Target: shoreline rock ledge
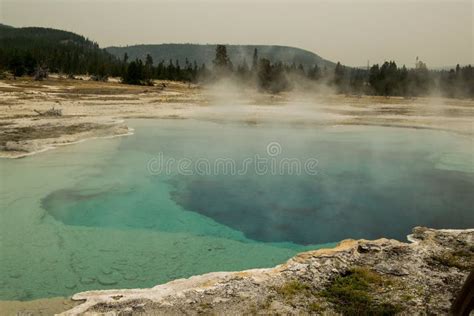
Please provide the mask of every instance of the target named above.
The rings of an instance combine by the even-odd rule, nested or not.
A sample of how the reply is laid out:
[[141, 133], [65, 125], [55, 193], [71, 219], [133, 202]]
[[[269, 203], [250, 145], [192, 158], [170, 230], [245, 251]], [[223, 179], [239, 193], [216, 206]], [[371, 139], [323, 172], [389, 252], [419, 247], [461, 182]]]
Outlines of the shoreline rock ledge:
[[155, 315], [208, 314], [331, 314], [447, 314], [469, 273], [474, 270], [474, 229], [456, 230], [439, 230], [416, 226], [408, 237], [410, 244], [391, 239], [365, 240], [344, 240], [334, 248], [304, 252], [273, 268], [248, 270], [237, 272], [216, 272], [173, 281], [147, 289], [137, 289], [90, 291], [75, 294], [72, 299], [85, 301], [61, 315], [99, 315], [103, 314], [112, 315], [151, 314]]

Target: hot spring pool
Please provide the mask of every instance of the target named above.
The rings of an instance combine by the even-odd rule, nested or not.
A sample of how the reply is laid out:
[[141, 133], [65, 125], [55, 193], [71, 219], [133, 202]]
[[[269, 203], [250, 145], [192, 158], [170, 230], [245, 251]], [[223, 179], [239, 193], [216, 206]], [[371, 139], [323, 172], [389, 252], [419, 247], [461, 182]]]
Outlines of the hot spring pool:
[[[17, 160], [0, 160], [0, 300], [23, 300], [66, 295], [90, 289], [148, 287], [174, 279], [207, 272], [273, 266], [302, 251], [330, 245], [344, 238], [368, 238], [388, 237], [403, 240], [413, 226], [422, 225], [437, 228], [474, 228], [474, 172], [472, 138], [438, 131], [377, 127], [347, 126], [325, 127], [283, 125], [250, 125], [189, 120], [134, 120], [127, 123], [136, 129], [133, 136], [110, 139], [97, 139]], [[311, 168], [304, 164], [312, 160]]]

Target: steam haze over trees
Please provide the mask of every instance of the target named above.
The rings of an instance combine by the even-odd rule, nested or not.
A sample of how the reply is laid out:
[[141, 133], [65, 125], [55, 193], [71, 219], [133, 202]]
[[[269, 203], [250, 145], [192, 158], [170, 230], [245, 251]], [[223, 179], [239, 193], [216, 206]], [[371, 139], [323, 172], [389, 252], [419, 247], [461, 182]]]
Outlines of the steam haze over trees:
[[[230, 77], [243, 85], [256, 86], [259, 90], [274, 93], [290, 90], [301, 83], [308, 89], [315, 89], [319, 86], [328, 86], [338, 93], [412, 97], [429, 95], [434, 92], [447, 97], [466, 98], [474, 98], [474, 74], [472, 66], [458, 66], [449, 70], [430, 70], [424, 62], [416, 58], [415, 67], [409, 68], [404, 65], [400, 66], [393, 61], [372, 65], [366, 69], [347, 67], [340, 62], [334, 63], [323, 59], [313, 53], [300, 55], [308, 58], [298, 64], [287, 56], [283, 60], [267, 56], [284, 56], [283, 47], [264, 46], [263, 58], [257, 46], [243, 46], [245, 53], [234, 54], [240, 60], [232, 60], [227, 45], [207, 45], [201, 47], [213, 47], [214, 53], [200, 60], [213, 60], [209, 63], [198, 63], [195, 56], [183, 57], [182, 52], [175, 54], [180, 57], [157, 60], [149, 52], [139, 59], [134, 52], [133, 58], [127, 51], [120, 58], [99, 47], [97, 43], [74, 33], [46, 28], [16, 28], [0, 25], [0, 69], [7, 70], [16, 76], [31, 75], [39, 68], [46, 68], [50, 71], [69, 75], [88, 74], [101, 79], [111, 76], [121, 77], [123, 83], [143, 85], [153, 85], [153, 79], [206, 83]], [[200, 47], [200, 45], [182, 45], [185, 49]], [[313, 58], [314, 64], [308, 64], [309, 56]], [[295, 52], [295, 48], [286, 48], [288, 52]], [[174, 45], [172, 49], [176, 50], [179, 45]], [[251, 60], [250, 66], [246, 60]]]

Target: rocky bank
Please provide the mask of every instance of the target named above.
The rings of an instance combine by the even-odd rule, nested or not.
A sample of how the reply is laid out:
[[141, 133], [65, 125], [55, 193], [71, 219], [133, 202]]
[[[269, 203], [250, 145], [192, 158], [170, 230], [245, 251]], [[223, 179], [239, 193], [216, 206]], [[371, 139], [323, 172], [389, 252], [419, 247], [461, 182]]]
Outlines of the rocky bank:
[[112, 315], [147, 314], [159, 315], [196, 314], [343, 314], [347, 315], [364, 314], [447, 314], [452, 303], [468, 275], [474, 268], [474, 229], [464, 230], [436, 230], [417, 226], [408, 237], [409, 243], [387, 239], [369, 240], [344, 240], [336, 248], [311, 251], [299, 254], [281, 265], [267, 269], [258, 269], [235, 272], [217, 272], [174, 281], [148, 289], [90, 291], [76, 294], [71, 299], [85, 301], [62, 315], [85, 314], [89, 315], [102, 314]]

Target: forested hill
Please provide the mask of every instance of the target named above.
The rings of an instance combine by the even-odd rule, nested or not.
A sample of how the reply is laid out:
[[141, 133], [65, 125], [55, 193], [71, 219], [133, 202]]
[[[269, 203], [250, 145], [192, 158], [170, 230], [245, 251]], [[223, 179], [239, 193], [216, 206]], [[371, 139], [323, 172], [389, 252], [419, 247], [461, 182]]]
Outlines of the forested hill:
[[99, 48], [98, 44], [84, 37], [71, 32], [49, 28], [35, 27], [29, 27], [17, 28], [0, 24], [0, 67], [17, 63], [23, 64], [26, 72], [30, 72], [34, 66], [39, 65], [47, 66], [52, 72], [75, 73], [98, 73], [110, 70], [117, 62], [115, 57], [104, 50]]
[[32, 45], [31, 41], [37, 41], [53, 43], [63, 43], [68, 42], [92, 48], [98, 48], [97, 44], [88, 40], [82, 36], [71, 32], [51, 28], [33, 27], [28, 27], [16, 28], [8, 25], [0, 24], [0, 39], [3, 41], [9, 40], [14, 42], [17, 46], [21, 45], [28, 48]]
[[[207, 45], [191, 44], [158, 44], [156, 45], [138, 45], [122, 47], [108, 47], [106, 50], [119, 58], [123, 58], [124, 54], [128, 54], [129, 59], [133, 60], [137, 58], [145, 60], [147, 54], [151, 55], [156, 64], [163, 60], [167, 62], [171, 59], [174, 63], [177, 59], [181, 65], [185, 65], [186, 57], [190, 63], [196, 61], [199, 65], [204, 64], [211, 66], [212, 62], [215, 57], [216, 45], [206, 44]], [[307, 69], [317, 64], [321, 68], [327, 67], [329, 69], [335, 68], [335, 63], [324, 59], [316, 54], [299, 48], [283, 46], [255, 45], [226, 45], [229, 57], [234, 66], [238, 66], [245, 60], [248, 65], [251, 65], [255, 47], [258, 51], [258, 58], [266, 58], [273, 62], [281, 62], [284, 64], [293, 64], [297, 65], [301, 64]]]

